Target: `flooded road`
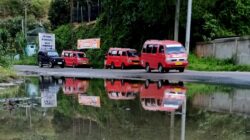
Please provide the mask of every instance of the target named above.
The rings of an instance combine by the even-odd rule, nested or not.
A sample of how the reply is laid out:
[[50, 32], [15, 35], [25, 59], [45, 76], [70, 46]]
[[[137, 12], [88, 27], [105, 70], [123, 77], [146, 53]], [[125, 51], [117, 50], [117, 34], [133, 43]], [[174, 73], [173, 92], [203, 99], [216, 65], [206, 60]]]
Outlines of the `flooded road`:
[[22, 140], [46, 139], [65, 140], [81, 140], [85, 139], [90, 140], [192, 140], [250, 140], [250, 89], [217, 84], [196, 83], [167, 80], [159, 80], [155, 81], [151, 80], [142, 81], [103, 79], [90, 79], [80, 78], [39, 76], [41, 77], [27, 77], [24, 83], [19, 86], [8, 87], [8, 89], [0, 90], [0, 140], [11, 140], [15, 139]]

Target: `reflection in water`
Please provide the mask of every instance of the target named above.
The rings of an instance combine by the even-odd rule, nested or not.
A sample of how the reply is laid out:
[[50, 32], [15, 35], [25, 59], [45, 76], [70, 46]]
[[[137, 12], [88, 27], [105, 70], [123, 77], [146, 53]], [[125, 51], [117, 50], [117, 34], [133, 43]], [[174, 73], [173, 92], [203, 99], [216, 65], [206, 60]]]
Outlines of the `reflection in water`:
[[87, 79], [71, 78], [65, 78], [65, 80], [63, 86], [63, 90], [64, 94], [77, 94], [86, 93], [89, 86], [89, 80]]
[[131, 100], [135, 99], [138, 94], [139, 94], [141, 86], [141, 84], [137, 82], [134, 82], [126, 80], [115, 80], [111, 79], [113, 80], [105, 80], [105, 88], [109, 98], [115, 100]]
[[[243, 114], [248, 114], [247, 109], [248, 99], [250, 95], [241, 93], [227, 94], [222, 92], [237, 92], [242, 90], [228, 89], [209, 86], [209, 94], [197, 94], [204, 92], [204, 88], [199, 88], [199, 84], [188, 84], [181, 82], [171, 82], [167, 80], [156, 81], [104, 80], [75, 78], [47, 77], [41, 77], [27, 80], [26, 84], [20, 86], [19, 91], [9, 95], [2, 95], [0, 92], [0, 124], [0, 139], [81, 139], [144, 139], [168, 139], [172, 140], [177, 139], [191, 139], [202, 139], [206, 140], [213, 139], [245, 139], [248, 135], [250, 128], [249, 119], [226, 114], [230, 113], [240, 112]], [[201, 107], [213, 111], [224, 110], [225, 115], [207, 112], [197, 107]], [[246, 89], [244, 93], [250, 91]], [[231, 108], [226, 108], [229, 104]]]
[[162, 111], [170, 111], [168, 112], [174, 111], [180, 108], [186, 99], [186, 89], [181, 82], [179, 83], [170, 83], [167, 81], [160, 81], [158, 82], [154, 82], [152, 83], [146, 82], [145, 86], [142, 86], [140, 95], [141, 103], [143, 107], [145, 110]]

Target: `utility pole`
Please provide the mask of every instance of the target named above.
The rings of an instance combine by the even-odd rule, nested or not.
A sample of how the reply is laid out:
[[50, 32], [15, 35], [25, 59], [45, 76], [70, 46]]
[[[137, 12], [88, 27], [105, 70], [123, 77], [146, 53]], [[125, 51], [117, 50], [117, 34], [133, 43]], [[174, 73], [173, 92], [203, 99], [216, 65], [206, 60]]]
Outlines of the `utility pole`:
[[174, 35], [174, 40], [177, 41], [178, 41], [179, 31], [179, 21], [180, 7], [180, 0], [176, 0], [176, 5], [175, 20]]
[[190, 40], [190, 34], [191, 22], [192, 8], [192, 0], [188, 0], [188, 6], [187, 13], [187, 17], [186, 32], [186, 38], [185, 45], [187, 52], [187, 54], [189, 54], [189, 50]]
[[74, 4], [73, 0], [70, 0], [70, 23], [73, 23], [73, 18], [74, 8]]
[[27, 3], [28, 5], [27, 0], [24, 0], [24, 29], [25, 39], [27, 39]]

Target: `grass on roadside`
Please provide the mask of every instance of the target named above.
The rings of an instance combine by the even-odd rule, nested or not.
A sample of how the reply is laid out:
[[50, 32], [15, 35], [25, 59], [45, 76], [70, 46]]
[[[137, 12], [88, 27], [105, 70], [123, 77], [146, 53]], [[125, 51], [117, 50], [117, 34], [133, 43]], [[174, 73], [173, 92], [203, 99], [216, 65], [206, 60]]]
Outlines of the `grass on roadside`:
[[9, 68], [6, 68], [0, 67], [0, 83], [3, 82], [7, 82], [11, 80], [12, 79], [16, 79], [18, 77], [14, 71]]
[[190, 54], [189, 57], [189, 64], [188, 69], [192, 70], [207, 71], [250, 71], [250, 65], [236, 65], [232, 59], [221, 60], [213, 58], [199, 58], [193, 54]]
[[35, 56], [31, 56], [33, 57], [26, 57], [19, 59], [21, 60], [16, 60], [14, 61], [14, 65], [36, 65], [37, 63], [37, 57]]

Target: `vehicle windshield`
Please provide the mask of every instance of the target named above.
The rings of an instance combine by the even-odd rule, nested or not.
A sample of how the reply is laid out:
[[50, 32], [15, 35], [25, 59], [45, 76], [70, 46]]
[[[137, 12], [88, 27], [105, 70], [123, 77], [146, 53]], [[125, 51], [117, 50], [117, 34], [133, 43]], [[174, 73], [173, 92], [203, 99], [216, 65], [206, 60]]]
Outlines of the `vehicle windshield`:
[[78, 58], [85, 58], [86, 57], [84, 53], [79, 53], [77, 54]]
[[54, 57], [58, 57], [59, 56], [57, 52], [53, 51], [47, 53], [48, 55], [49, 56]]
[[127, 51], [128, 57], [134, 57], [138, 56], [138, 53], [135, 51]]
[[185, 53], [186, 51], [184, 47], [182, 46], [172, 46], [174, 47], [170, 46], [172, 47], [168, 47], [167, 46], [166, 51], [167, 54], [178, 53]]

